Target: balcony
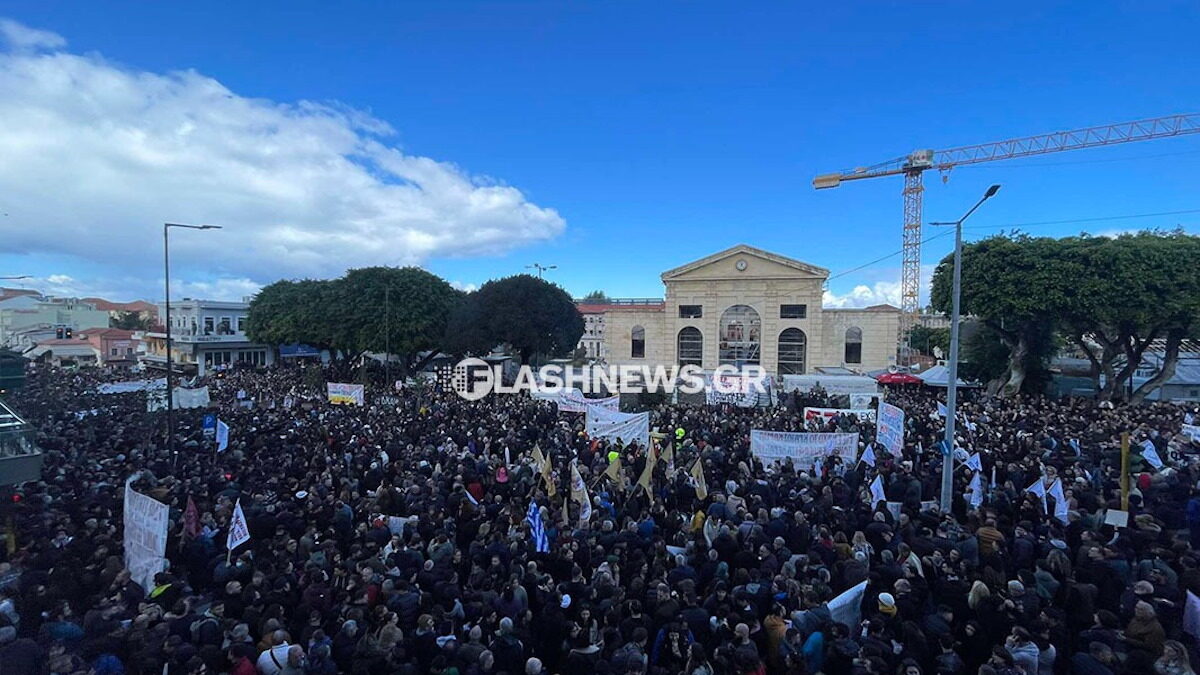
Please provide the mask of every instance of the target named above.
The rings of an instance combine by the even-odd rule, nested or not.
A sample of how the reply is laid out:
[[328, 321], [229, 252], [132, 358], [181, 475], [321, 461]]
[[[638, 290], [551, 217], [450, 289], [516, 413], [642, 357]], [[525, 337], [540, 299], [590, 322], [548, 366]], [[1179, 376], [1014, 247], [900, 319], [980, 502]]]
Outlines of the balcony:
[[12, 485], [40, 479], [43, 460], [42, 453], [33, 440], [33, 431], [26, 422], [2, 401], [0, 401], [0, 485]]

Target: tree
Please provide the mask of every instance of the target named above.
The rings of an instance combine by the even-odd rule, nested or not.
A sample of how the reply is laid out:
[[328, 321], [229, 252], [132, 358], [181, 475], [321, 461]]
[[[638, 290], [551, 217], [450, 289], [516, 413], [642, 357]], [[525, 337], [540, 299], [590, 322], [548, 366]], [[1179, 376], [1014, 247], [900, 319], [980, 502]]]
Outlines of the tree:
[[594, 290], [583, 297], [584, 301], [601, 304], [608, 303], [610, 299], [603, 290]]
[[534, 354], [553, 357], [566, 356], [573, 351], [584, 331], [583, 320], [570, 296], [560, 287], [532, 276], [522, 274], [488, 282], [467, 297], [463, 304], [452, 313], [445, 344], [454, 346], [457, 353], [478, 353], [500, 344], [508, 344], [520, 354], [523, 363], [529, 363]]
[[461, 303], [463, 294], [435, 275], [415, 267], [399, 268], [374, 267], [350, 270], [341, 278], [333, 280], [278, 281], [262, 289], [250, 303], [247, 332], [250, 339], [269, 344], [303, 343], [358, 354], [366, 351], [391, 353], [402, 357], [406, 369], [417, 367], [417, 355], [424, 350], [434, 351], [445, 334], [448, 316]]
[[[1058, 240], [1017, 235], [993, 237], [963, 246], [962, 269], [961, 313], [976, 317], [996, 334], [1009, 350], [1008, 367], [1003, 377], [1002, 394], [1013, 395], [1023, 390], [1029, 364], [1045, 360], [1050, 355], [1037, 351], [1049, 349], [1052, 342], [1042, 339], [1047, 326], [1053, 326], [1072, 295], [1071, 283], [1083, 273], [1061, 254], [1061, 245]], [[951, 254], [941, 261], [935, 271], [931, 296], [933, 304], [939, 311], [951, 311], [953, 258]]]
[[927, 356], [935, 356], [934, 349], [940, 349], [942, 357], [948, 354], [950, 333], [949, 328], [932, 328], [921, 325], [916, 325], [909, 331], [909, 345], [914, 349]]
[[438, 347], [446, 331], [448, 317], [461, 300], [462, 294], [438, 276], [416, 267], [395, 268], [372, 267], [350, 270], [334, 287], [330, 315], [336, 325], [333, 333], [335, 342], [343, 349], [354, 352], [383, 352], [402, 356], [407, 370], [415, 365], [418, 353]]
[[1099, 398], [1106, 400], [1120, 399], [1125, 396], [1127, 384], [1142, 363], [1146, 350], [1159, 339], [1165, 342], [1164, 360], [1158, 373], [1132, 393], [1131, 402], [1139, 403], [1174, 375], [1180, 344], [1195, 328], [1195, 318], [1200, 310], [1200, 281], [1194, 272], [1195, 261], [1200, 253], [1200, 239], [1177, 230], [1172, 232], [1142, 232], [1113, 238], [1082, 236], [1065, 240], [1064, 254], [1089, 272], [1078, 280], [1078, 294], [1062, 316], [1063, 331], [1091, 363], [1093, 384]]
[[154, 323], [152, 318], [135, 311], [122, 311], [115, 317], [110, 317], [109, 323], [111, 328], [138, 331], [146, 331], [151, 329]]

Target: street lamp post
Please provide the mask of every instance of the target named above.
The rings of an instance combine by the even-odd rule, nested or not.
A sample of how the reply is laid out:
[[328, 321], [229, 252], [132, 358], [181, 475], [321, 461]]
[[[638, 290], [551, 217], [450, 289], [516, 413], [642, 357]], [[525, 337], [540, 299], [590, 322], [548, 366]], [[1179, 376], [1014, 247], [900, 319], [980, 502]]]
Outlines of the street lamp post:
[[211, 225], [194, 225], [171, 223], [163, 223], [164, 251], [165, 322], [166, 330], [166, 388], [167, 410], [167, 430], [166, 447], [172, 459], [173, 467], [177, 465], [177, 452], [174, 448], [174, 439], [175, 433], [174, 424], [173, 378], [171, 318], [170, 314], [169, 265], [169, 234], [170, 228], [179, 228], [199, 230], [221, 229], [221, 226]]
[[996, 184], [989, 187], [979, 201], [959, 219], [953, 222], [938, 222], [931, 225], [955, 225], [955, 244], [954, 253], [951, 328], [949, 355], [949, 368], [947, 392], [947, 412], [945, 428], [943, 467], [940, 500], [940, 506], [943, 513], [950, 513], [952, 504], [954, 461], [953, 454], [955, 433], [960, 317], [962, 223], [1001, 188]]
[[553, 265], [545, 266], [539, 263], [533, 263], [535, 264], [525, 266], [528, 269], [537, 269], [539, 279], [543, 279], [543, 273], [546, 271], [557, 269], [557, 265]]

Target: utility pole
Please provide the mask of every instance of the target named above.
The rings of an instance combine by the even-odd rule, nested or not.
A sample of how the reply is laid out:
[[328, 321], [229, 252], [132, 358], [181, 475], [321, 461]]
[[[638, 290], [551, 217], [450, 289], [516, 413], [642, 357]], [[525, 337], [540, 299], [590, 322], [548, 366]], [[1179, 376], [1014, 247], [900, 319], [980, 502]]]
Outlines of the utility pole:
[[390, 350], [390, 286], [385, 286], [385, 380], [386, 386], [391, 387], [390, 368], [391, 353]]
[[526, 269], [536, 269], [538, 273], [538, 278], [541, 279], [543, 278], [543, 273], [546, 271], [557, 269], [557, 265], [553, 265], [545, 266], [539, 263], [534, 263], [534, 264], [526, 266]]
[[166, 328], [166, 388], [167, 410], [167, 429], [166, 448], [172, 459], [173, 470], [177, 465], [178, 454], [174, 449], [174, 439], [175, 433], [174, 422], [173, 378], [171, 318], [170, 314], [169, 265], [169, 228], [179, 228], [199, 230], [221, 229], [221, 226], [211, 225], [193, 225], [170, 223], [163, 223], [164, 251], [165, 322]]
[[962, 228], [962, 223], [987, 200], [996, 194], [1001, 186], [993, 184], [972, 208], [958, 220], [952, 223], [947, 222], [931, 223], [933, 225], [955, 225], [955, 235], [951, 326], [947, 398], [947, 414], [945, 428], [943, 466], [940, 503], [942, 513], [949, 513], [952, 507], [954, 447], [955, 435], [960, 316]]

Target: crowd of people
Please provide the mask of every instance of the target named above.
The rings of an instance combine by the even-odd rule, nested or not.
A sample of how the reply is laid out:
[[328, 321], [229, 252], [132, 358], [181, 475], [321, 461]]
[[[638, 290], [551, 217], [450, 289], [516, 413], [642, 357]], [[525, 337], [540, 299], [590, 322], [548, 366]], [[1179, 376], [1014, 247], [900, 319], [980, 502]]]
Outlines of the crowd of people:
[[[167, 445], [163, 411], [147, 412], [146, 393], [101, 394], [97, 385], [129, 374], [38, 367], [8, 400], [33, 426], [45, 457], [42, 481], [20, 485], [2, 507], [10, 546], [0, 552], [0, 673], [17, 675], [53, 673], [531, 675], [1087, 674], [1188, 675], [1196, 649], [1187, 596], [1200, 593], [1200, 463], [1182, 429], [1192, 410], [1168, 402], [1129, 407], [1076, 399], [968, 397], [960, 407], [959, 457], [979, 453], [981, 468], [958, 467], [951, 511], [937, 508], [942, 463], [940, 391], [923, 387], [891, 388], [885, 399], [906, 412], [903, 449], [892, 454], [875, 440], [875, 426], [865, 414], [805, 419], [804, 406], [846, 407], [845, 400], [818, 390], [792, 393], [770, 408], [647, 403], [657, 440], [651, 448], [587, 437], [583, 417], [522, 395], [494, 395], [471, 403], [433, 384], [394, 390], [370, 384], [364, 406], [330, 405], [323, 384], [357, 376], [312, 366], [224, 371], [194, 383], [208, 386], [213, 408], [176, 410], [176, 438]], [[171, 506], [167, 567], [142, 586], [124, 569], [122, 500], [129, 479], [133, 489]], [[873, 463], [831, 457], [817, 466], [763, 465], [750, 451], [750, 430], [857, 432]], [[1122, 509], [1121, 433], [1130, 433], [1134, 447], [1124, 525], [1109, 516]], [[251, 540], [228, 552], [226, 542], [236, 504], [245, 515]], [[1067, 508], [1026, 488], [1047, 477], [1060, 479]], [[222, 453], [202, 422], [213, 411], [231, 431]], [[590, 510], [571, 499], [572, 465], [589, 488]], [[976, 473], [986, 488], [978, 508], [965, 495]], [[1163, 462], [1153, 468], [1138, 449], [1148, 439]], [[654, 462], [649, 482], [639, 483], [651, 452], [671, 460]], [[883, 481], [886, 504], [870, 495], [876, 475]]]

